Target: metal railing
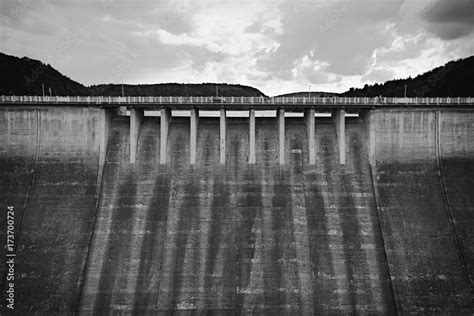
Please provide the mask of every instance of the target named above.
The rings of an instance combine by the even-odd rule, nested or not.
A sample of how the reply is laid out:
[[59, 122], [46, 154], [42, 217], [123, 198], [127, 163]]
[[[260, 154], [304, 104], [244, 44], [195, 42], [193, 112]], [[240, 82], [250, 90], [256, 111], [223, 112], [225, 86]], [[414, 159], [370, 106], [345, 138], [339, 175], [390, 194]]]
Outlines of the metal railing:
[[263, 97], [186, 97], [142, 96], [131, 97], [89, 96], [0, 96], [0, 103], [43, 104], [107, 104], [116, 105], [139, 104], [147, 105], [178, 104], [241, 104], [248, 105], [257, 104], [270, 105], [274, 104], [289, 105], [371, 105], [435, 105], [439, 104], [444, 105], [474, 105], [474, 97], [415, 98], [367, 97]]

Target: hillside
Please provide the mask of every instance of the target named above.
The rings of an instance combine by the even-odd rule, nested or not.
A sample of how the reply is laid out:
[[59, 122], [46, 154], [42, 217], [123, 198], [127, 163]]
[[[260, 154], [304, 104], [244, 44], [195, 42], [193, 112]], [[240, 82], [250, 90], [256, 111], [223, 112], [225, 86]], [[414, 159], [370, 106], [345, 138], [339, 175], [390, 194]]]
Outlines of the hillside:
[[307, 96], [316, 97], [327, 97], [338, 96], [341, 94], [329, 92], [320, 92], [316, 91], [312, 92], [307, 91], [305, 92], [301, 92], [289, 93], [276, 96], [277, 97], [309, 97]]
[[19, 58], [0, 53], [0, 94], [5, 95], [43, 95], [42, 86], [44, 83], [45, 93], [49, 95], [49, 89], [51, 86], [52, 94], [57, 95], [88, 95], [88, 89], [84, 86], [63, 75], [52, 67], [37, 60], [30, 59], [26, 57]]
[[[234, 85], [222, 83], [183, 84], [175, 83], [167, 83], [165, 84], [139, 85], [123, 85], [124, 94], [128, 96], [189, 96], [211, 96], [216, 95], [217, 92], [219, 96], [242, 96], [246, 97], [255, 96], [266, 96], [257, 89], [252, 87], [239, 85]], [[90, 91], [91, 95], [120, 96], [122, 95], [122, 85], [112, 84], [106, 85], [90, 86]], [[219, 89], [216, 92], [216, 86]]]
[[405, 92], [405, 85], [407, 88], [407, 97], [466, 97], [474, 95], [474, 56], [450, 62], [445, 65], [432, 70], [414, 78], [401, 79], [389, 81], [383, 84], [367, 85], [363, 88], [359, 89], [352, 88], [343, 94], [344, 96], [367, 97], [381, 96], [392, 97], [403, 97]]
[[[0, 53], [0, 95], [43, 95], [43, 85], [44, 83], [45, 93], [49, 94], [50, 87], [52, 95], [77, 95], [82, 96], [87, 95], [118, 96], [122, 95], [122, 85], [118, 84], [98, 85], [87, 87], [79, 83], [72, 80], [49, 65], [45, 64], [40, 61], [31, 59], [27, 57], [20, 58]], [[171, 83], [164, 84], [140, 85], [123, 85], [124, 94], [128, 96], [209, 96], [216, 95], [216, 88], [218, 85], [218, 92], [219, 96], [266, 96], [256, 88], [240, 85], [234, 85], [222, 83], [185, 84]]]
[[[464, 97], [473, 95], [474, 79], [474, 56], [467, 58], [450, 62], [414, 78], [392, 80], [382, 84], [366, 85], [362, 88], [353, 88], [341, 94], [328, 92], [310, 92], [313, 97], [329, 96], [372, 97], [376, 96], [397, 97], [403, 97], [407, 86], [407, 97], [430, 97], [434, 96], [445, 97]], [[50, 87], [52, 95], [83, 95], [118, 96], [122, 95], [122, 84], [104, 84], [87, 87], [67, 77], [49, 65], [26, 57], [20, 58], [0, 53], [0, 95], [42, 95], [44, 86], [44, 93], [49, 94]], [[123, 91], [126, 96], [207, 96], [216, 95], [216, 86], [220, 96], [265, 96], [262, 92], [255, 88], [247, 86], [221, 83], [184, 84], [176, 83], [162, 83], [164, 84], [123, 85]], [[308, 96], [309, 92], [305, 91], [279, 95], [281, 97], [289, 97]]]

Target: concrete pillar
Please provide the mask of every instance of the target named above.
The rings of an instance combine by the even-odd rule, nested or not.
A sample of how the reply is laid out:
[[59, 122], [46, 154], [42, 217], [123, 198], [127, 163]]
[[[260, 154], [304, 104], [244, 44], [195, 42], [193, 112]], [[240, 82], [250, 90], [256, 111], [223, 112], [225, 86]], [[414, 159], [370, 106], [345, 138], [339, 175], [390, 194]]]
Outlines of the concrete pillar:
[[106, 157], [107, 147], [110, 128], [110, 124], [113, 116], [113, 111], [103, 108], [100, 113], [99, 130], [99, 168], [96, 186], [96, 196], [98, 197], [100, 193], [100, 188]]
[[160, 164], [166, 164], [167, 162], [167, 151], [168, 147], [167, 145], [169, 126], [169, 122], [171, 115], [171, 110], [167, 108], [163, 108], [165, 109], [161, 109], [160, 126]]
[[107, 148], [109, 132], [110, 130], [110, 125], [113, 113], [111, 112], [113, 111], [103, 108], [100, 113], [99, 133], [100, 137], [99, 146], [99, 166], [102, 166], [105, 162]]
[[131, 108], [130, 113], [130, 163], [134, 164], [136, 162], [136, 158], [138, 147], [138, 138], [142, 120], [144, 115], [144, 111], [140, 109]]
[[345, 152], [346, 148], [345, 141], [345, 110], [343, 109], [338, 109], [340, 110], [335, 110], [332, 114], [332, 116], [336, 126], [336, 133], [338, 141], [339, 155], [339, 160], [340, 164], [345, 164]]
[[375, 148], [375, 118], [371, 110], [366, 110], [362, 112], [361, 111], [360, 115], [365, 123], [367, 139], [367, 149], [369, 164], [374, 168], [376, 167]]
[[249, 164], [255, 164], [256, 162], [256, 153], [255, 155], [256, 147], [255, 136], [256, 132], [255, 125], [255, 110], [250, 108], [249, 113]]
[[196, 163], [197, 155], [197, 147], [198, 125], [199, 113], [198, 109], [194, 108], [192, 110], [191, 108], [190, 127], [190, 164], [193, 165]]
[[313, 109], [307, 109], [305, 112], [305, 119], [307, 131], [308, 142], [309, 160], [309, 164], [313, 166], [316, 162], [316, 156], [315, 135], [315, 110]]
[[285, 112], [283, 108], [281, 108], [277, 110], [278, 131], [279, 155], [279, 164], [284, 166], [285, 162]]
[[226, 163], [226, 110], [221, 108], [220, 113], [220, 161], [221, 165]]

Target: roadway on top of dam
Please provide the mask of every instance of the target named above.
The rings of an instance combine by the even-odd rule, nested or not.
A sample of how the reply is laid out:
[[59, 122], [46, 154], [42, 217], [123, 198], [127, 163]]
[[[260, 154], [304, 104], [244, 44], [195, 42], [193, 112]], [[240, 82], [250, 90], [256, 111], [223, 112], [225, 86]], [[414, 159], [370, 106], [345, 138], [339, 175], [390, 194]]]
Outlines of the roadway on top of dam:
[[124, 106], [130, 108], [139, 108], [151, 110], [166, 108], [177, 110], [188, 110], [193, 108], [203, 110], [218, 110], [222, 109], [233, 110], [246, 110], [250, 109], [263, 110], [274, 110], [282, 107], [287, 111], [299, 112], [311, 108], [322, 112], [334, 109], [344, 109], [348, 111], [357, 111], [365, 109], [386, 108], [431, 108], [435, 107], [450, 108], [474, 108], [474, 97], [443, 97], [420, 98], [364, 97], [246, 97], [199, 97], [181, 96], [177, 97], [151, 96], [127, 96], [121, 97], [99, 96], [0, 96], [0, 105], [44, 105], [73, 106], [77, 105], [98, 106], [108, 108], [114, 108]]

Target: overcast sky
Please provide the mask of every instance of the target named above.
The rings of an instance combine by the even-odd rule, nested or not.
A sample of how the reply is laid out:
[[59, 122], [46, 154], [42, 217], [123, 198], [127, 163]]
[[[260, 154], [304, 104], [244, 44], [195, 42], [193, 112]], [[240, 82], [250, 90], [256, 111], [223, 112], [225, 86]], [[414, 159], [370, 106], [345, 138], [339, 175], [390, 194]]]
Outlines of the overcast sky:
[[102, 83], [222, 82], [252, 85], [268, 95], [310, 90], [342, 92], [350, 87], [417, 75], [451, 60], [474, 55], [474, 0], [220, 0], [132, 0], [0, 0], [0, 50], [6, 54], [37, 59], [50, 64], [67, 76], [86, 85]]

